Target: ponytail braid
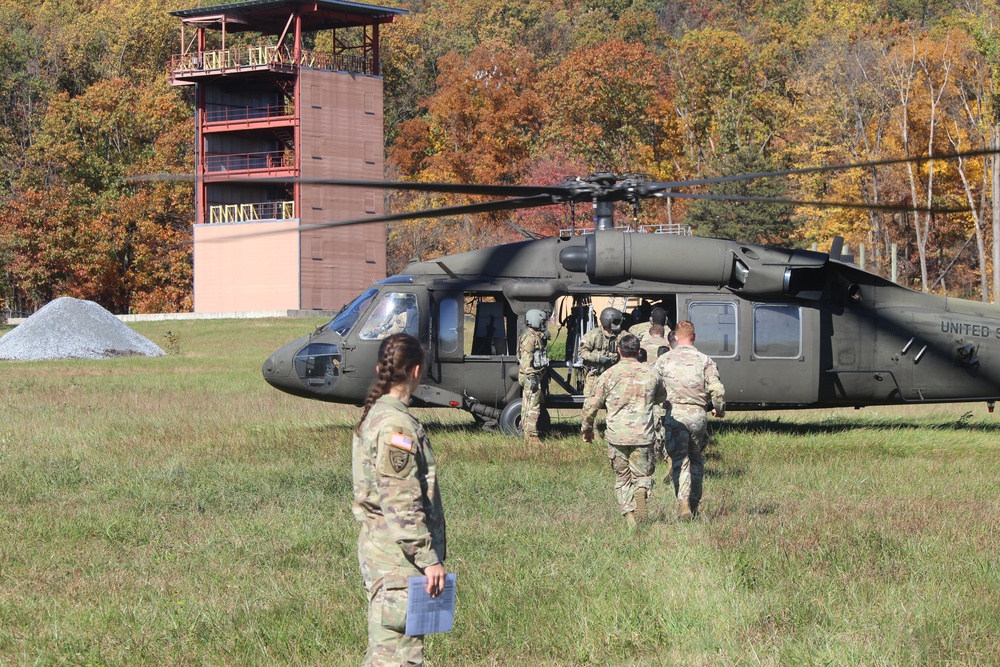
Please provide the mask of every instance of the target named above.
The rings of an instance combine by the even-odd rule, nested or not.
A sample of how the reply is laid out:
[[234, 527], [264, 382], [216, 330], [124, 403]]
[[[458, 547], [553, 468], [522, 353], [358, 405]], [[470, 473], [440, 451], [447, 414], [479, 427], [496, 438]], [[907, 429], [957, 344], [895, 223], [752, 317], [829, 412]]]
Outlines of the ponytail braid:
[[424, 363], [424, 351], [419, 341], [409, 334], [399, 333], [386, 337], [380, 344], [377, 367], [377, 375], [367, 394], [362, 415], [354, 430], [355, 434], [360, 434], [361, 428], [373, 404], [396, 385], [407, 381], [413, 368]]

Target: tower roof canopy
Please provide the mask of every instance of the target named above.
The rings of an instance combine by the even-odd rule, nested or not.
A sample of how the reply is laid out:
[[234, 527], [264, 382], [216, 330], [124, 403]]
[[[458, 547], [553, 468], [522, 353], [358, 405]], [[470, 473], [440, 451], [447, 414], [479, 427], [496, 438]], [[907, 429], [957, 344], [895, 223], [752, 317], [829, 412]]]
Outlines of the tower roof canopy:
[[247, 31], [268, 34], [281, 34], [288, 23], [289, 15], [295, 11], [302, 17], [302, 30], [308, 32], [393, 22], [396, 15], [408, 14], [407, 10], [336, 0], [244, 0], [246, 1], [172, 11], [171, 15], [181, 18], [184, 23], [219, 29], [225, 24], [227, 32]]

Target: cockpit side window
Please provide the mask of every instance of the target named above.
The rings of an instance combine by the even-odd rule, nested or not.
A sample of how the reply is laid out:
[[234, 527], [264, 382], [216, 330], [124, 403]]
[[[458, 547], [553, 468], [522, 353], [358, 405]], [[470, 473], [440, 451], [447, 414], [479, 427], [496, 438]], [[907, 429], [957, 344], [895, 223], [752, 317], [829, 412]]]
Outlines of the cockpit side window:
[[325, 327], [325, 330], [334, 332], [344, 335], [348, 332], [368, 306], [378, 291], [377, 288], [371, 288], [356, 298], [342, 309]]
[[446, 294], [440, 297], [438, 312], [438, 354], [451, 355], [458, 351], [459, 342], [461, 339], [460, 332], [462, 312], [458, 298], [454, 295]]
[[466, 313], [470, 316], [473, 329], [471, 345], [465, 352], [474, 356], [491, 356], [515, 354], [517, 338], [517, 319], [503, 295], [491, 294], [466, 294]]
[[383, 295], [375, 309], [360, 330], [359, 338], [363, 340], [381, 340], [394, 333], [407, 333], [416, 336], [419, 329], [419, 319], [416, 295], [411, 293], [389, 292]]

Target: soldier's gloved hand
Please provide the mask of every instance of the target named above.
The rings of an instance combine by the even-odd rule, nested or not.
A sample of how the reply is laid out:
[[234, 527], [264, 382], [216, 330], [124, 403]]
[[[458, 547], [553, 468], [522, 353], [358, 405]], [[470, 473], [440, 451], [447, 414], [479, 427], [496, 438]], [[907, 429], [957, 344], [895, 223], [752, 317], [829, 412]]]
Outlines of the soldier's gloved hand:
[[529, 376], [529, 384], [531, 391], [538, 391], [540, 386], [539, 379], [537, 376]]
[[614, 358], [608, 355], [601, 355], [598, 360], [600, 364], [606, 364], [612, 361], [613, 359]]

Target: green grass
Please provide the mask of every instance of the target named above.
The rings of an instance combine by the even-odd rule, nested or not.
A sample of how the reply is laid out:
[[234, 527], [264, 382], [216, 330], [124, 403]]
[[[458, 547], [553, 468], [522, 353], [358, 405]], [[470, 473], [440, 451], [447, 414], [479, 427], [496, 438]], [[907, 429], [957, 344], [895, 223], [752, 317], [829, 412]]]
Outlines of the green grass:
[[[579, 441], [577, 414], [561, 411], [543, 450], [475, 430], [466, 414], [446, 411], [419, 411], [436, 449], [449, 529], [449, 568], [459, 573], [458, 615], [453, 633], [429, 638], [427, 656], [431, 665], [990, 665], [1000, 663], [1000, 454], [998, 418], [977, 405], [737, 415], [713, 422], [703, 518], [692, 524], [678, 524], [662, 483], [653, 491], [654, 524], [632, 536], [616, 514], [604, 448]], [[350, 430], [359, 410], [299, 399], [272, 390], [260, 379], [260, 364], [269, 352], [320, 323], [301, 319], [142, 323], [134, 327], [162, 347], [170, 330], [179, 353], [153, 359], [0, 363], [0, 665], [359, 665], [365, 644], [365, 601], [356, 559], [357, 529], [350, 512]]]

